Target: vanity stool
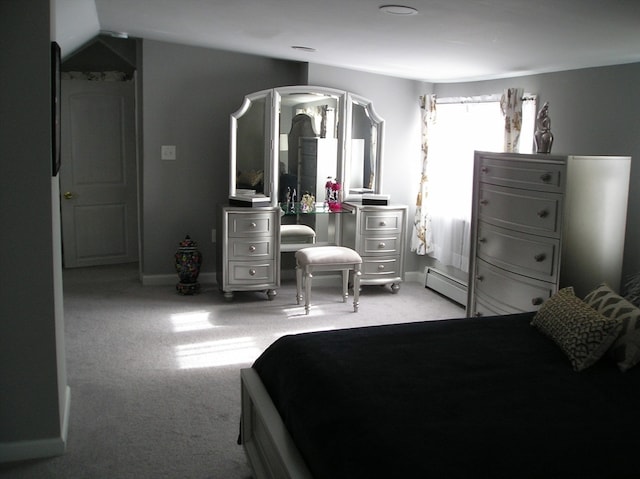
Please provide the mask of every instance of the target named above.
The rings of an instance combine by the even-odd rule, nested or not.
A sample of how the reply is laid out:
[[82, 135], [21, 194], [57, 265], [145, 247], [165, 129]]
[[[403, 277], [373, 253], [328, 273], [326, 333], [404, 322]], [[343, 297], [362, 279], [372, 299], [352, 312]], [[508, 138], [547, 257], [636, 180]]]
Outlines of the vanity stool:
[[280, 252], [289, 252], [298, 250], [300, 244], [315, 244], [316, 240], [316, 234], [313, 228], [306, 225], [292, 224], [294, 225], [280, 225]]
[[358, 312], [362, 258], [357, 252], [350, 248], [338, 246], [318, 246], [302, 248], [295, 253], [296, 263], [296, 300], [299, 305], [302, 298], [301, 289], [304, 281], [305, 293], [305, 314], [309, 315], [310, 307], [311, 285], [314, 271], [342, 271], [342, 284], [343, 302], [347, 302], [348, 294], [348, 279], [350, 270], [354, 271], [353, 279], [354, 299], [353, 305], [354, 312]]

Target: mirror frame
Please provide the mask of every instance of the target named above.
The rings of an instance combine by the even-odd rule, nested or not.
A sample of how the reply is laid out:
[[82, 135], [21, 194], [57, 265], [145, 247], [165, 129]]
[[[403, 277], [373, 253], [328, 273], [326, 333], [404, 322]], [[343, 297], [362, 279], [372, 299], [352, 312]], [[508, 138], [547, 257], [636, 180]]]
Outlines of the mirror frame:
[[278, 154], [280, 139], [280, 116], [282, 97], [291, 94], [302, 94], [325, 95], [338, 98], [339, 125], [338, 130], [337, 174], [337, 180], [341, 183], [343, 194], [342, 201], [361, 201], [362, 193], [349, 193], [349, 181], [351, 166], [351, 141], [353, 110], [354, 105], [362, 106], [376, 129], [376, 157], [374, 161], [375, 174], [373, 187], [374, 193], [382, 193], [382, 171], [384, 148], [384, 121], [374, 109], [372, 101], [362, 96], [338, 89], [308, 85], [295, 85], [264, 90], [246, 95], [240, 108], [231, 115], [229, 179], [229, 198], [237, 198], [236, 183], [238, 119], [246, 114], [256, 100], [265, 99], [265, 128], [263, 169], [264, 173], [264, 195], [271, 206], [278, 206], [279, 168]]
[[237, 140], [238, 120], [244, 116], [255, 102], [264, 99], [265, 103], [264, 137], [263, 174], [263, 182], [265, 201], [267, 201], [273, 206], [277, 206], [277, 175], [274, 175], [273, 160], [273, 143], [272, 139], [274, 102], [273, 101], [273, 91], [270, 89], [249, 94], [244, 97], [243, 102], [239, 109], [231, 114], [230, 119], [230, 151], [229, 174], [229, 198], [237, 198], [237, 175], [236, 171], [237, 167]]
[[[377, 155], [374, 161], [374, 172], [373, 192], [378, 194], [382, 192], [382, 161], [384, 150], [384, 128], [385, 122], [377, 113], [374, 108], [372, 101], [359, 95], [347, 92], [347, 114], [345, 118], [345, 138], [352, 139], [353, 107], [356, 105], [363, 107], [368, 117], [370, 118], [372, 126], [376, 126], [376, 148], [371, 150]], [[360, 201], [362, 198], [362, 193], [350, 192], [349, 180], [351, 176], [352, 155], [351, 142], [346, 140], [345, 145], [343, 184], [343, 201], [355, 200]]]

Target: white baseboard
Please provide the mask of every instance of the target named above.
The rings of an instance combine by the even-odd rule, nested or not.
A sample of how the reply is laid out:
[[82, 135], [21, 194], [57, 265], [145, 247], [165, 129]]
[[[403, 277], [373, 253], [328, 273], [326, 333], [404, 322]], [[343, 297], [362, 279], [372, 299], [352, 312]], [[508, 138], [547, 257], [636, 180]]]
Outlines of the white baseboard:
[[70, 408], [70, 389], [67, 385], [64, 401], [64, 411], [61, 420], [61, 433], [60, 437], [56, 437], [43, 439], [6, 442], [0, 442], [0, 463], [59, 456], [65, 453], [66, 448]]

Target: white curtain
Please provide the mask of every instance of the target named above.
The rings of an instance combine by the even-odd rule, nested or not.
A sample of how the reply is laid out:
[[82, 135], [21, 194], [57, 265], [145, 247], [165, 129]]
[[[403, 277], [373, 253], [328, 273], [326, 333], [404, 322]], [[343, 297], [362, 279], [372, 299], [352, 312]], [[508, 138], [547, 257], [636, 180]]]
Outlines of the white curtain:
[[501, 109], [504, 116], [504, 152], [518, 152], [523, 118], [523, 89], [517, 88], [510, 88], [505, 90], [501, 98], [500, 103]]
[[421, 118], [421, 140], [422, 164], [419, 189], [416, 201], [416, 210], [414, 220], [411, 242], [411, 250], [420, 255], [433, 253], [432, 231], [430, 215], [426, 206], [426, 200], [428, 193], [428, 179], [429, 135], [433, 130], [436, 120], [436, 96], [432, 94], [419, 97], [419, 102]]

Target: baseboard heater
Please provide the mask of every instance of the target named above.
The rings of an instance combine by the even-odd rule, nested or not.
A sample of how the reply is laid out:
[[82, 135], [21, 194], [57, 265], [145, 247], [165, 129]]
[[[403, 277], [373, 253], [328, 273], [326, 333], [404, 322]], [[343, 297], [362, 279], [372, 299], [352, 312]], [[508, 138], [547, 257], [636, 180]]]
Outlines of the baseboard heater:
[[462, 305], [465, 306], [467, 302], [467, 284], [460, 280], [440, 270], [428, 266], [426, 276], [426, 282], [425, 286]]

